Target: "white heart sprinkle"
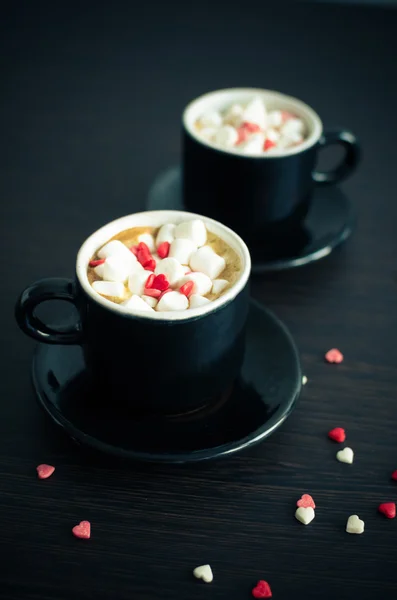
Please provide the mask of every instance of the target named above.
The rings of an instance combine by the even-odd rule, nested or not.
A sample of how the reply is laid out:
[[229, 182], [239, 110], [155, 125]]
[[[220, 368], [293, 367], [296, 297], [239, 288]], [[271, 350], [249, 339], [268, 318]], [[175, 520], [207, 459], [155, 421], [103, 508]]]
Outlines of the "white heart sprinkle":
[[365, 524], [363, 520], [359, 519], [360, 518], [356, 515], [352, 515], [348, 518], [346, 526], [346, 532], [353, 534], [361, 534], [364, 532], [364, 528]]
[[300, 522], [305, 525], [308, 525], [315, 517], [315, 513], [312, 507], [298, 507], [295, 513], [295, 518]]
[[348, 447], [345, 447], [344, 449], [337, 452], [336, 456], [337, 460], [343, 463], [349, 464], [353, 464], [354, 453], [352, 449]]
[[302, 378], [302, 385], [306, 385], [306, 384], [308, 380], [307, 376], [303, 375]]
[[213, 573], [211, 568], [209, 564], [199, 566], [194, 569], [193, 574], [197, 579], [202, 579], [205, 583], [209, 583], [213, 581]]

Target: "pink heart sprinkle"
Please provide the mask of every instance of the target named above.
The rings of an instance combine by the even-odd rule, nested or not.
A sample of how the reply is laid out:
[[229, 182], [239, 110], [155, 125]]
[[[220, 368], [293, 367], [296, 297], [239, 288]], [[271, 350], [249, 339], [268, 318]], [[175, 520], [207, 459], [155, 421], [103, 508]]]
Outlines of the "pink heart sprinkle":
[[91, 525], [89, 521], [82, 521], [79, 523], [80, 524], [73, 527], [72, 532], [74, 536], [80, 539], [89, 539], [91, 534]]
[[54, 472], [55, 471], [55, 467], [51, 465], [45, 464], [41, 464], [36, 467], [39, 479], [46, 479], [50, 477]]
[[334, 363], [339, 364], [343, 362], [344, 357], [343, 355], [338, 349], [334, 348], [328, 351], [325, 355], [325, 360], [329, 363]]
[[316, 508], [316, 506], [312, 497], [308, 494], [303, 494], [299, 500], [297, 502], [297, 506], [300, 507], [306, 508], [310, 507], [314, 509]]

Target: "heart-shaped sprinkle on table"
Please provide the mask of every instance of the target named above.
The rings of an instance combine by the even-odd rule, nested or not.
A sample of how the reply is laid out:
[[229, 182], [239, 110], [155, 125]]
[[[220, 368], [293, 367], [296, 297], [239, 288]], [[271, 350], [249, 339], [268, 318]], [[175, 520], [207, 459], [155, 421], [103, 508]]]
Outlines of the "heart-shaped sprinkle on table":
[[343, 362], [344, 358], [343, 354], [338, 349], [334, 348], [325, 353], [325, 358], [326, 362], [331, 363], [339, 364]]
[[80, 539], [89, 539], [91, 535], [91, 525], [89, 521], [82, 521], [79, 523], [80, 524], [73, 527], [72, 532], [74, 536]]
[[306, 508], [310, 507], [315, 510], [316, 506], [312, 497], [308, 494], [303, 494], [299, 500], [297, 502], [297, 507], [301, 507]]
[[255, 598], [259, 599], [266, 598], [270, 598], [272, 597], [272, 593], [271, 589], [269, 585], [266, 581], [262, 580], [260, 580], [257, 584], [252, 590], [252, 596]]
[[340, 427], [336, 427], [328, 432], [328, 437], [334, 441], [338, 442], [339, 443], [344, 442], [346, 438], [346, 434], [344, 429]]
[[351, 515], [348, 519], [346, 526], [346, 532], [347, 532], [351, 534], [361, 534], [364, 532], [364, 528], [365, 524], [357, 515]]
[[395, 481], [397, 481], [397, 470], [396, 470], [392, 473], [391, 478]]
[[295, 518], [300, 522], [305, 525], [308, 525], [315, 517], [315, 513], [312, 507], [298, 507], [295, 513]]
[[378, 511], [385, 516], [390, 519], [392, 519], [396, 517], [396, 504], [391, 502], [387, 503], [381, 503], [378, 507]]
[[198, 579], [200, 579], [206, 583], [211, 583], [213, 580], [213, 573], [211, 568], [209, 564], [205, 564], [207, 565], [202, 565], [195, 568], [193, 572], [194, 577]]
[[345, 447], [344, 449], [337, 452], [336, 457], [338, 461], [344, 463], [348, 464], [352, 464], [353, 462], [354, 457], [354, 453], [352, 449], [348, 447]]
[[55, 471], [55, 467], [51, 465], [45, 464], [41, 464], [36, 467], [36, 468], [39, 480], [40, 479], [46, 479], [50, 477], [54, 472]]

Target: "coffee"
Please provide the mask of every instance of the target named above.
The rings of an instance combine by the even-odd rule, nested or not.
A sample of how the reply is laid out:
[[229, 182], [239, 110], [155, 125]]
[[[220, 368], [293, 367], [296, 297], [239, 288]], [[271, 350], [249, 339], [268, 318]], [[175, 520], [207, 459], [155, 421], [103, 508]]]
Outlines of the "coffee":
[[233, 286], [239, 278], [242, 268], [240, 259], [236, 252], [220, 237], [207, 229], [203, 221], [197, 219], [177, 224], [167, 223], [158, 228], [150, 227], [134, 227], [120, 232], [99, 248], [89, 262], [87, 273], [89, 282], [95, 291], [109, 300], [122, 305], [133, 312], [138, 311], [155, 311], [163, 312], [196, 308], [203, 306], [217, 299]]

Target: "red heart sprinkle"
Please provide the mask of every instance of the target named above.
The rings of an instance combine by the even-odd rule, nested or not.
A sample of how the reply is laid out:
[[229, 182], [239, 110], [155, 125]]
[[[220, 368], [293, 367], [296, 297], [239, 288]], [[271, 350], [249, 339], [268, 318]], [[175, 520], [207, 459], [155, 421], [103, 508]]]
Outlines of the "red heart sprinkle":
[[392, 473], [391, 478], [396, 481], [397, 481], [397, 470], [396, 470]]
[[187, 297], [189, 297], [191, 294], [194, 286], [194, 282], [192, 281], [188, 281], [180, 287], [179, 292]]
[[236, 145], [238, 145], [246, 141], [248, 137], [249, 133], [247, 129], [245, 127], [241, 126], [237, 129], [238, 138], [235, 144]]
[[316, 508], [316, 506], [312, 497], [308, 494], [303, 494], [299, 500], [297, 502], [297, 506], [306, 508], [310, 507], [314, 509]]
[[89, 521], [82, 521], [79, 523], [80, 524], [73, 527], [72, 532], [75, 537], [82, 539], [89, 539], [91, 535], [91, 525]]
[[344, 358], [342, 353], [338, 349], [334, 348], [328, 351], [325, 355], [325, 360], [329, 363], [334, 363], [338, 364], [342, 362]]
[[156, 267], [156, 263], [155, 259], [152, 258], [143, 265], [146, 271], [147, 270], [154, 271], [155, 267]]
[[150, 296], [151, 297], [158, 298], [160, 297], [162, 293], [160, 290], [154, 289], [149, 289], [145, 288], [144, 291], [144, 295]]
[[159, 297], [159, 299], [160, 301], [162, 297], [166, 294], [173, 291], [172, 288], [167, 288], [169, 289], [164, 290]]
[[152, 288], [157, 289], [161, 291], [165, 291], [169, 287], [169, 283], [165, 275], [164, 274], [160, 274], [156, 276], [152, 285]]
[[378, 511], [385, 516], [390, 519], [395, 518], [396, 514], [396, 507], [395, 503], [388, 502], [390, 503], [383, 503], [378, 506]]
[[92, 260], [89, 262], [89, 266], [91, 267], [95, 267], [105, 263], [105, 260], [107, 259], [99, 259], [97, 260]]
[[276, 143], [273, 141], [269, 139], [266, 139], [264, 143], [263, 150], [264, 148], [264, 152], [265, 151], [271, 148], [276, 146]]
[[166, 241], [159, 245], [157, 249], [157, 253], [161, 259], [168, 257], [170, 247], [170, 243]]
[[45, 464], [41, 464], [36, 467], [39, 479], [44, 479], [48, 478], [54, 473], [55, 469], [55, 467], [51, 465]]
[[130, 250], [137, 258], [138, 252], [138, 247], [139, 246], [135, 245], [131, 247]]
[[272, 596], [271, 588], [267, 582], [263, 580], [260, 580], [252, 591], [252, 594], [254, 598], [271, 598]]
[[339, 443], [344, 442], [346, 438], [346, 434], [344, 429], [339, 427], [336, 427], [328, 432], [328, 437], [334, 441], [338, 442]]
[[145, 287], [147, 289], [149, 289], [153, 287], [153, 283], [156, 277], [154, 273], [152, 273], [148, 278], [146, 282]]
[[254, 123], [250, 122], [243, 122], [242, 125], [243, 128], [250, 133], [255, 133], [261, 131], [261, 130], [260, 126]]

